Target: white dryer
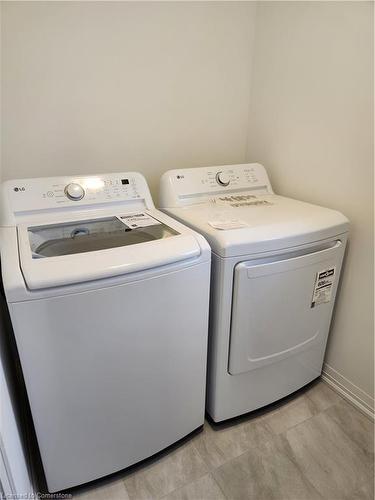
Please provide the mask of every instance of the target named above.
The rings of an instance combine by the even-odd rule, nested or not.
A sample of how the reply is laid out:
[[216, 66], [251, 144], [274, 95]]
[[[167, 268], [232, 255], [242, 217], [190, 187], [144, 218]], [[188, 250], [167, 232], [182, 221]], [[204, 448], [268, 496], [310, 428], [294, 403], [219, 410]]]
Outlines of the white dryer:
[[155, 209], [145, 179], [137, 172], [85, 176], [26, 179], [4, 182], [1, 188], [1, 246], [2, 278], [49, 492], [66, 489], [117, 471], [157, 453], [202, 425], [204, 417], [210, 262], [210, 249], [203, 237]]
[[320, 375], [348, 232], [348, 220], [339, 212], [273, 194], [266, 170], [259, 163], [216, 167], [173, 170], [167, 172], [161, 177], [160, 202], [163, 210], [201, 233], [211, 245], [212, 256], [207, 409], [214, 421], [218, 422], [251, 411], [275, 401], [295, 391]]

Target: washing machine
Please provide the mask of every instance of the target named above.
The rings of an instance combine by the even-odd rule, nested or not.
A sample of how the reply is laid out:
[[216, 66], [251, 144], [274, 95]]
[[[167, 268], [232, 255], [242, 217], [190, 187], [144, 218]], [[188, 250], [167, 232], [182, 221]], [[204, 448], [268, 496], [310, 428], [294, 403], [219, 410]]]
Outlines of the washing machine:
[[207, 410], [216, 423], [265, 406], [297, 390], [320, 376], [348, 233], [348, 219], [339, 212], [274, 194], [266, 171], [261, 164], [243, 164], [217, 167], [169, 170], [162, 176], [160, 186], [160, 202], [163, 210], [201, 233], [211, 245], [212, 254]]
[[1, 259], [3, 284], [48, 489], [52, 493], [85, 483], [127, 467], [156, 453], [203, 425], [204, 419], [210, 264], [210, 248], [202, 236], [155, 209], [146, 181], [138, 172], [99, 175], [25, 179], [4, 182], [1, 187]]

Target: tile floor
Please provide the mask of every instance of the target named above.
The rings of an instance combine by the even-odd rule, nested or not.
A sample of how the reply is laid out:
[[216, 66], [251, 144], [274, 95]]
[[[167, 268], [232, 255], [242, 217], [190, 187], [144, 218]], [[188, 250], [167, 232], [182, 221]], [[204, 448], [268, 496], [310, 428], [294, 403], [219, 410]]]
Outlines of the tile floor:
[[374, 442], [373, 435], [373, 423], [334, 392], [324, 383], [319, 381], [289, 398], [267, 409], [218, 426], [206, 422], [203, 432], [193, 436], [171, 450], [132, 469], [88, 486], [72, 490], [73, 500], [141, 500], [145, 499], [186, 500], [222, 500], [229, 499], [248, 500], [299, 500], [316, 499], [339, 500], [369, 500], [374, 498], [373, 481]]

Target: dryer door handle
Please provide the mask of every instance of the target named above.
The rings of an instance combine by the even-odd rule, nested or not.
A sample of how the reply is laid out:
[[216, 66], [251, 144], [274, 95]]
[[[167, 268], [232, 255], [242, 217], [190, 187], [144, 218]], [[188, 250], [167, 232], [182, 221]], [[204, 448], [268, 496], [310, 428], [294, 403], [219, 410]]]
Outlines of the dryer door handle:
[[252, 270], [259, 266], [264, 266], [267, 264], [272, 264], [276, 262], [280, 262], [288, 260], [298, 261], [297, 259], [306, 257], [310, 255], [313, 256], [322, 256], [340, 248], [343, 244], [341, 240], [337, 239], [324, 244], [317, 245], [313, 247], [310, 247], [299, 250], [295, 250], [284, 253], [277, 254], [271, 257], [266, 257], [250, 260], [245, 263], [246, 267], [248, 267], [250, 273], [249, 277], [253, 276]]

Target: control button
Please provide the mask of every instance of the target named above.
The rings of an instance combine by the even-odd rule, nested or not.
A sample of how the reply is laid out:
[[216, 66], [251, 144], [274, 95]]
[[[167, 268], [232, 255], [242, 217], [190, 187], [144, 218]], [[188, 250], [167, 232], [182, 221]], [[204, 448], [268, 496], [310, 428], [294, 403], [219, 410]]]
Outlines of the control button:
[[52, 191], [48, 191], [47, 194], [48, 197], [53, 197], [54, 195], [54, 193]]
[[77, 201], [81, 200], [84, 196], [85, 192], [81, 185], [80, 185], [76, 183], [70, 183], [65, 187], [64, 191], [66, 195], [70, 200]]
[[230, 183], [230, 179], [229, 175], [224, 172], [220, 171], [221, 172], [217, 172], [216, 176], [216, 180], [218, 184], [224, 186], [228, 186]]

